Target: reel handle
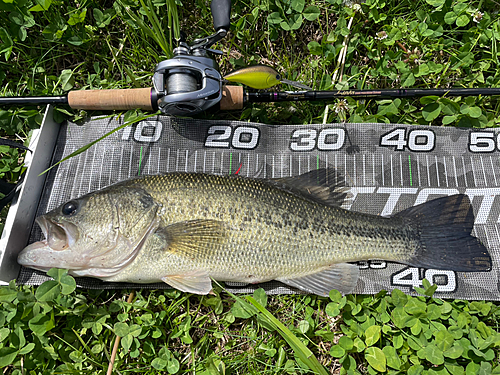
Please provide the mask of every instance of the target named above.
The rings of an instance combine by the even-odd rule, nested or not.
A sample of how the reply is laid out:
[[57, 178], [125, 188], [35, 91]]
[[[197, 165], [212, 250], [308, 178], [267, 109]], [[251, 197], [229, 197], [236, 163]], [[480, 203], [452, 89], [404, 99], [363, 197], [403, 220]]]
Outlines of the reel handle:
[[211, 11], [213, 16], [214, 26], [215, 30], [224, 29], [226, 32], [230, 29], [230, 24], [231, 0], [212, 0], [211, 5]]
[[[70, 91], [67, 96], [69, 106], [74, 109], [93, 110], [119, 110], [140, 109], [152, 111], [158, 109], [156, 94], [155, 90], [150, 88], [141, 88], [137, 89], [120, 89], [98, 90], [82, 90]], [[242, 109], [244, 105], [244, 88], [241, 86], [235, 86], [225, 85], [222, 89], [222, 98], [220, 102], [220, 110], [235, 110]]]
[[93, 110], [127, 110], [132, 109], [157, 110], [156, 99], [156, 92], [150, 88], [139, 88], [137, 89], [120, 89], [98, 90], [82, 90], [70, 91], [67, 96], [69, 106], [74, 109]]

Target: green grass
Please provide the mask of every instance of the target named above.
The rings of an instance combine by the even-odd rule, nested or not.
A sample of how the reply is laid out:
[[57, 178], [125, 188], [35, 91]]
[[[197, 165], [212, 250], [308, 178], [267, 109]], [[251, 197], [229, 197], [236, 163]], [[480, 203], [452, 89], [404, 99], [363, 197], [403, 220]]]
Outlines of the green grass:
[[260, 289], [251, 297], [232, 296], [217, 286], [214, 295], [204, 297], [191, 295], [174, 290], [137, 291], [131, 303], [125, 302], [130, 291], [76, 291], [74, 280], [63, 271], [51, 270], [50, 274], [56, 280], [46, 282], [37, 288], [11, 285], [0, 289], [0, 343], [0, 366], [6, 368], [7, 374], [21, 374], [22, 369], [27, 373], [100, 374], [106, 371], [116, 333], [122, 337], [115, 363], [116, 373], [173, 374], [193, 373], [202, 374], [285, 374], [315, 373], [370, 374], [386, 373], [431, 374], [499, 374], [498, 360], [500, 308], [492, 302], [449, 300], [431, 298], [435, 289], [426, 282], [421, 297], [409, 297], [397, 289], [390, 295], [382, 292], [374, 296], [352, 295], [342, 297], [338, 291], [332, 291], [329, 298], [299, 295], [268, 296]]
[[[277, 374], [309, 373], [308, 360], [311, 354], [331, 373], [486, 374], [499, 374], [500, 310], [497, 303], [433, 299], [430, 284], [421, 290], [423, 297], [409, 297], [398, 291], [388, 295], [342, 297], [333, 291], [329, 298], [299, 295], [267, 296], [257, 291], [252, 299], [234, 298], [217, 287], [215, 296], [199, 297], [172, 291], [138, 291], [132, 303], [125, 302], [130, 291], [75, 290], [72, 279], [60, 272], [52, 273], [56, 280], [37, 288], [11, 285], [0, 289], [0, 366], [6, 374], [105, 374], [116, 334], [123, 336], [115, 362], [116, 373]], [[496, 1], [428, 0], [370, 0], [352, 7], [343, 5], [341, 0], [291, 1], [244, 0], [233, 3], [230, 35], [216, 47], [225, 53], [219, 60], [222, 73], [257, 62], [272, 65], [286, 78], [301, 81], [318, 89], [417, 87], [499, 87], [498, 44], [500, 37], [500, 6]], [[79, 2], [15, 0], [0, 3], [0, 95], [58, 95], [72, 89], [93, 89], [149, 87], [155, 64], [171, 55], [170, 36], [176, 33], [175, 16], [168, 0]], [[481, 128], [498, 126], [499, 100], [493, 97], [447, 98], [428, 97], [420, 99], [344, 101], [255, 105], [238, 112], [204, 114], [199, 117], [258, 121], [270, 124], [338, 122], [384, 122]], [[0, 137], [28, 142], [30, 131], [41, 124], [42, 108], [1, 108], [0, 113]], [[178, 2], [180, 28], [193, 40], [214, 31], [207, 1]], [[22, 156], [14, 150], [1, 147], [0, 178], [16, 182], [21, 171]], [[97, 114], [58, 108], [55, 118], [78, 120]], [[345, 61], [337, 61], [345, 44]], [[127, 113], [129, 119], [140, 117], [142, 113]], [[0, 229], [7, 213], [0, 214]]]

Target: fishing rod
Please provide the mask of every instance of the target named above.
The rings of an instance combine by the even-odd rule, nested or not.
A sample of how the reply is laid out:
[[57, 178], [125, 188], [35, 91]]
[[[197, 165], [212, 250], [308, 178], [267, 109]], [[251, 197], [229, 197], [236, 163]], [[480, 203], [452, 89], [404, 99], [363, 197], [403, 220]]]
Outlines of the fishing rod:
[[[351, 97], [357, 99], [370, 99], [405, 98], [429, 96], [446, 96], [450, 97], [465, 96], [487, 96], [500, 95], [500, 88], [464, 88], [434, 89], [390, 89], [314, 91], [249, 92], [243, 86], [223, 85], [222, 90], [222, 97], [215, 100], [220, 100], [221, 109], [241, 109], [247, 103], [281, 102], [288, 101], [315, 101]], [[115, 109], [135, 109], [156, 110], [160, 108], [156, 104], [160, 96], [154, 89], [146, 88], [136, 89], [92, 90], [70, 91], [67, 95], [47, 97], [0, 97], [0, 105], [31, 105], [54, 104], [65, 104], [75, 109], [94, 109], [98, 110]], [[189, 110], [189, 106], [196, 107], [192, 101], [178, 100], [176, 101], [169, 97], [171, 103], [175, 103], [177, 108], [184, 106], [184, 110]], [[208, 108], [217, 103], [211, 102], [200, 106]]]
[[255, 92], [246, 90], [243, 86], [227, 86], [223, 89], [232, 93], [234, 103], [229, 103], [234, 107], [241, 109], [245, 103], [299, 101], [315, 101], [351, 97], [357, 99], [373, 99], [404, 98], [430, 96], [476, 96], [483, 95], [487, 96], [496, 95], [500, 95], [500, 88], [451, 88], [443, 89], [439, 88], [431, 89], [413, 89], [407, 88], [395, 89], [339, 90], [328, 91], [320, 90], [315, 90], [301, 83], [284, 79], [279, 74], [276, 70], [268, 66], [262, 65], [241, 68], [222, 77], [227, 81], [241, 83], [249, 87], [256, 89], [270, 88], [280, 83], [284, 83], [306, 90], [298, 91], [264, 92], [262, 91]]
[[[229, 31], [231, 0], [212, 0], [211, 7], [215, 32], [213, 35], [187, 43], [183, 32], [173, 52], [173, 58], [160, 62], [155, 69], [152, 88], [96, 90], [75, 90], [61, 96], [43, 97], [0, 97], [0, 106], [44, 105], [51, 104], [67, 105], [73, 109], [94, 110], [118, 110], [141, 109], [151, 111], [159, 110], [164, 114], [176, 116], [192, 116], [215, 106], [223, 110], [235, 110], [242, 109], [246, 103], [298, 101], [318, 101], [349, 97], [360, 99], [404, 98], [428, 96], [482, 96], [500, 95], [500, 88], [401, 89], [338, 90], [330, 91], [316, 91], [301, 83], [285, 79], [272, 67], [259, 65], [241, 68], [222, 77], [217, 62], [213, 57], [224, 53], [210, 47], [225, 37]], [[225, 83], [239, 83], [254, 89], [267, 89], [283, 82], [303, 90], [270, 92], [264, 91], [249, 91], [243, 86], [229, 85]]]
[[281, 102], [290, 101], [313, 101], [326, 100], [349, 97], [357, 99], [383, 99], [421, 97], [426, 96], [445, 96], [449, 97], [466, 96], [477, 96], [481, 95], [485, 96], [500, 95], [500, 88], [465, 88], [435, 89], [396, 89], [346, 90], [324, 91], [292, 91], [270, 92], [248, 92], [243, 86], [225, 86], [225, 91], [230, 91], [235, 103], [222, 103], [220, 104], [230, 105], [232, 109], [241, 109], [247, 103]]

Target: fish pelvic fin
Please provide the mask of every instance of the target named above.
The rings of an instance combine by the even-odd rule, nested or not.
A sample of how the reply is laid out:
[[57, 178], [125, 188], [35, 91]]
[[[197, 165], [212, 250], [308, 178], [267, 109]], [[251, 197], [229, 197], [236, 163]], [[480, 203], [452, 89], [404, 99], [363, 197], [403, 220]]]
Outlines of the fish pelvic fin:
[[275, 279], [278, 281], [306, 292], [322, 296], [328, 296], [331, 289], [336, 289], [344, 294], [351, 294], [357, 284], [360, 272], [358, 267], [356, 265], [345, 263], [339, 263], [333, 265], [329, 268], [316, 273], [301, 277], [289, 279], [283, 278]]
[[164, 282], [175, 288], [184, 292], [197, 294], [201, 295], [205, 295], [209, 294], [212, 289], [212, 282], [207, 272], [202, 270], [196, 270], [180, 274], [164, 276], [160, 279]]
[[490, 271], [492, 267], [491, 257], [486, 247], [475, 237], [471, 235], [474, 223], [474, 214], [468, 195], [459, 194], [432, 200], [420, 205], [409, 208], [395, 215], [395, 216], [407, 221], [410, 226], [419, 233], [420, 245], [417, 250], [406, 263], [415, 267], [452, 270], [459, 272], [469, 272]]
[[347, 207], [352, 198], [352, 194], [349, 192], [349, 188], [346, 184], [344, 176], [340, 172], [333, 168], [323, 168], [314, 170], [298, 176], [273, 179], [267, 181], [277, 187], [306, 199], [311, 200], [324, 205], [335, 207]]
[[215, 220], [197, 219], [175, 223], [158, 229], [156, 234], [164, 237], [168, 245], [166, 251], [182, 256], [186, 257], [193, 260], [199, 257], [205, 257], [210, 256], [212, 252], [219, 248], [225, 242], [227, 229], [224, 222]]

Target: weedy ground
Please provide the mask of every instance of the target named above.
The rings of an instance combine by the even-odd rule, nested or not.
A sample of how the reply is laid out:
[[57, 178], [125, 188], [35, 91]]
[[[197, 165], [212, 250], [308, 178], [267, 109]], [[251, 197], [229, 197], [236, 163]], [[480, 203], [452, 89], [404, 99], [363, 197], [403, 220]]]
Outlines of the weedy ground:
[[[266, 296], [259, 290], [252, 298], [232, 296], [217, 288], [215, 296], [203, 297], [186, 295], [176, 291], [137, 291], [132, 303], [125, 302], [130, 291], [96, 291], [75, 289], [74, 279], [55, 269], [51, 274], [55, 279], [37, 288], [12, 285], [0, 288], [0, 366], [5, 374], [105, 374], [116, 334], [122, 337], [115, 364], [116, 373], [277, 374], [309, 373], [374, 374], [500, 374], [499, 360], [500, 334], [500, 308], [495, 302], [432, 299], [433, 287], [424, 282], [420, 297], [410, 297], [397, 290], [389, 294], [346, 296], [332, 292], [329, 299], [312, 296]], [[219, 59], [222, 72], [257, 63], [272, 65], [287, 79], [298, 80], [320, 90], [416, 87], [499, 87], [498, 44], [500, 37], [500, 5], [497, 1], [435, 0], [368, 0], [362, 3], [334, 0], [246, 0], [233, 3], [230, 35], [216, 47], [225, 53]], [[209, 4], [204, 1], [176, 1], [178, 16], [171, 0], [111, 1], [4, 0], [0, 2], [0, 95], [60, 95], [68, 90], [149, 87], [155, 64], [171, 56], [171, 39], [181, 28], [191, 40], [213, 33]], [[288, 103], [250, 106], [240, 112], [203, 114], [203, 117], [250, 120], [268, 123], [383, 122], [484, 128], [498, 126], [499, 99], [484, 96], [463, 98], [429, 97], [413, 99]], [[0, 136], [28, 144], [32, 130], [40, 126], [43, 108], [1, 108], [0, 113]], [[14, 183], [22, 171], [23, 155], [8, 147], [0, 146], [0, 177]], [[95, 114], [58, 107], [55, 119], [78, 121]], [[126, 113], [128, 120], [141, 117], [139, 110]], [[0, 214], [0, 230], [6, 214], [6, 209]]]

